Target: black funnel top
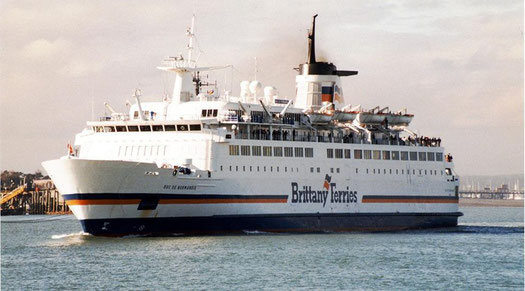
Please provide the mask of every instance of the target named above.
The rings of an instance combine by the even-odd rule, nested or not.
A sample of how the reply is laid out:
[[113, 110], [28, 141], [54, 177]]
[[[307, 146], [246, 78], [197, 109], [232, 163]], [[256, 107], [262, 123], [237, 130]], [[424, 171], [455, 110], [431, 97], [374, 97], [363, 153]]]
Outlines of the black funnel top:
[[308, 58], [306, 64], [300, 64], [299, 73], [303, 75], [333, 75], [344, 76], [357, 75], [358, 71], [338, 71], [335, 65], [331, 63], [325, 62], [317, 62], [315, 54], [315, 23], [317, 14], [313, 16], [311, 31], [309, 29], [308, 36]]

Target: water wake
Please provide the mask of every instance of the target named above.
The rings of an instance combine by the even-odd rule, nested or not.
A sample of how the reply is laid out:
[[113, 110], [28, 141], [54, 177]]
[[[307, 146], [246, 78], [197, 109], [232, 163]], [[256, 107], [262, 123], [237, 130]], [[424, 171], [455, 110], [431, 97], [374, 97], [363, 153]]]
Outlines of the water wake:
[[53, 235], [52, 234], [51, 239], [57, 240], [65, 238], [69, 238], [74, 237], [74, 238], [78, 237], [91, 236], [91, 235], [82, 231], [81, 231], [77, 233], [63, 234]]

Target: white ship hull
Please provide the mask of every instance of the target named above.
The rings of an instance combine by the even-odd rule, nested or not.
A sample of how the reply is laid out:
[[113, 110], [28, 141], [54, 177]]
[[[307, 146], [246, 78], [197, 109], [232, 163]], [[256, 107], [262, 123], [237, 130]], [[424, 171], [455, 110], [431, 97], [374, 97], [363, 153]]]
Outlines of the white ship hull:
[[[458, 199], [454, 183], [441, 176], [433, 178], [419, 176], [355, 173], [354, 166], [359, 167], [360, 161], [345, 162], [339, 173], [327, 173], [325, 166], [322, 173], [310, 173], [308, 169], [296, 167], [294, 172], [283, 173], [283, 166], [278, 174], [276, 166], [271, 173], [227, 171], [210, 173], [211, 177], [205, 175], [197, 176], [173, 175], [173, 169], [158, 168], [156, 164], [134, 162], [73, 159], [61, 159], [47, 162], [43, 164], [76, 217], [80, 220], [85, 232], [97, 235], [116, 235], [139, 234], [155, 235], [178, 233], [188, 234], [203, 233], [223, 233], [248, 231], [305, 232], [334, 231], [369, 231], [448, 226], [457, 225]], [[332, 179], [325, 185], [326, 174]], [[405, 168], [411, 168], [407, 161]]]

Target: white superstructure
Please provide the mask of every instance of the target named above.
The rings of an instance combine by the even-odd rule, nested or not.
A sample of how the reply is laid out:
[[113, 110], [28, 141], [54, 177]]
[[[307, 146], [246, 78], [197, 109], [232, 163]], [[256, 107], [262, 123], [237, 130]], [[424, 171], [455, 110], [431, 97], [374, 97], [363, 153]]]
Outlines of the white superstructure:
[[203, 92], [199, 72], [225, 67], [199, 67], [192, 58], [193, 42], [193, 21], [188, 33], [190, 39], [187, 60], [180, 56], [159, 69], [175, 73], [173, 97], [159, 102], [140, 102], [141, 90], [134, 91], [135, 104], [131, 106], [128, 114], [117, 113], [107, 104], [112, 114], [98, 121], [87, 122], [88, 127], [78, 134], [68, 156], [43, 164], [85, 231], [97, 235], [193, 233], [215, 233], [245, 231], [330, 231], [399, 229], [456, 225], [458, 215], [458, 178], [453, 172], [452, 157], [444, 154], [440, 139], [417, 136], [406, 128], [414, 116], [403, 111], [391, 112], [388, 107], [365, 110], [359, 106], [346, 105], [339, 77], [357, 75], [357, 71], [340, 71], [331, 63], [317, 62], [315, 58], [315, 17], [309, 36], [309, 55], [307, 63], [301, 65], [296, 80], [297, 95], [294, 100], [278, 97], [274, 87], [263, 88], [258, 81], [242, 81], [240, 96], [219, 95], [216, 87]]

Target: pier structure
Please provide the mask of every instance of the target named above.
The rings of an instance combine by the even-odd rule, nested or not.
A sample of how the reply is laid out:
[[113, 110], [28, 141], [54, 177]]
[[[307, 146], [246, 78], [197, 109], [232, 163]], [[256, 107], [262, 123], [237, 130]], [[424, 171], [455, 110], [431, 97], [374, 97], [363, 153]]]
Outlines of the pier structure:
[[459, 191], [459, 197], [462, 198], [485, 199], [491, 199], [512, 200], [524, 200], [524, 190], [511, 190], [507, 191], [485, 190], [470, 190], [466, 191]]
[[51, 180], [46, 179], [44, 180], [34, 180], [30, 183], [20, 186], [12, 191], [8, 192], [2, 193], [1, 215], [13, 215], [36, 214], [60, 214], [71, 213], [66, 203], [62, 198], [60, 194]]

